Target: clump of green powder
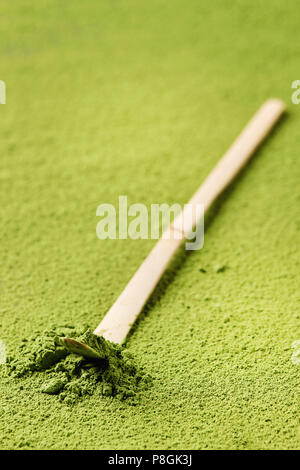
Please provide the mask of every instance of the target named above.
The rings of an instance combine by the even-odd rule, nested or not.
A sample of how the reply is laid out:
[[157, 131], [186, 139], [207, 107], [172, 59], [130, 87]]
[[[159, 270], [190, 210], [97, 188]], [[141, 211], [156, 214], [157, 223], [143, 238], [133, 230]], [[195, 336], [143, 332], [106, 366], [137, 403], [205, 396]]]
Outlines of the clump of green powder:
[[[7, 367], [9, 375], [18, 378], [34, 374], [39, 374], [43, 377], [42, 386], [39, 385], [41, 392], [52, 395], [58, 395], [60, 401], [70, 404], [74, 403], [81, 397], [95, 393], [99, 393], [103, 395], [116, 397], [120, 399], [129, 399], [130, 403], [135, 404], [138, 393], [147, 388], [152, 379], [141, 368], [137, 367], [131, 355], [124, 347], [106, 340], [102, 337], [96, 336], [87, 328], [78, 329], [68, 326], [41, 332], [23, 341], [15, 358], [8, 358]], [[70, 353], [64, 348], [58, 338], [67, 336], [76, 339], [90, 346], [101, 354], [102, 359], [88, 359]]]

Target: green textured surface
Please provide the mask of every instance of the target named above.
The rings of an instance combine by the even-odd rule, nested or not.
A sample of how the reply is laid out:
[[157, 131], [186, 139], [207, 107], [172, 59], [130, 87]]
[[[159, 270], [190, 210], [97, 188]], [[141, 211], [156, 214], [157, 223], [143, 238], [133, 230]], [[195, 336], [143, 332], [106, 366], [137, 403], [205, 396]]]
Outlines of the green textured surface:
[[[104, 396], [112, 396], [119, 400], [126, 400], [127, 404], [134, 406], [140, 403], [140, 394], [150, 387], [153, 379], [136, 364], [132, 354], [122, 346], [108, 341], [102, 336], [95, 335], [92, 331], [84, 327], [80, 330], [68, 327], [52, 330], [35, 332], [34, 336], [23, 339], [19, 349], [14, 358], [7, 356], [7, 367], [2, 369], [4, 377], [23, 378], [30, 377], [29, 385], [31, 393], [41, 392], [57, 396], [60, 402], [71, 405], [85, 399], [87, 395], [97, 394], [100, 399]], [[81, 342], [80, 353], [78, 353], [78, 344], [74, 349], [74, 338]], [[64, 346], [66, 338], [72, 344], [72, 348]], [[87, 344], [90, 348], [88, 358], [86, 354]], [[84, 358], [81, 354], [84, 349]], [[89, 355], [92, 350], [93, 356]]]
[[[299, 368], [291, 360], [291, 344], [299, 338], [299, 261], [297, 242], [299, 238], [299, 182], [300, 106], [291, 104], [291, 82], [299, 78], [299, 42], [298, 1], [221, 1], [207, 2], [177, 0], [55, 1], [30, 2], [18, 0], [1, 3], [0, 46], [1, 60], [0, 77], [7, 85], [7, 105], [1, 105], [0, 176], [1, 257], [0, 268], [0, 337], [12, 354], [24, 337], [54, 324], [86, 322], [96, 326], [155, 242], [150, 240], [99, 241], [96, 237], [96, 207], [103, 202], [117, 203], [118, 194], [128, 194], [129, 203], [186, 202], [257, 108], [270, 96], [282, 97], [288, 104], [288, 115], [231, 190], [226, 194], [206, 224], [205, 245], [201, 251], [188, 253], [181, 251], [158, 287], [128, 342], [129, 351], [154, 378], [153, 387], [144, 394], [139, 406], [132, 407], [111, 398], [89, 397], [71, 408], [56, 401], [54, 397], [32, 391], [29, 378], [23, 381], [0, 380], [0, 448], [98, 448], [102, 449], [183, 448], [262, 449], [299, 448]], [[217, 272], [223, 264], [229, 268]]]

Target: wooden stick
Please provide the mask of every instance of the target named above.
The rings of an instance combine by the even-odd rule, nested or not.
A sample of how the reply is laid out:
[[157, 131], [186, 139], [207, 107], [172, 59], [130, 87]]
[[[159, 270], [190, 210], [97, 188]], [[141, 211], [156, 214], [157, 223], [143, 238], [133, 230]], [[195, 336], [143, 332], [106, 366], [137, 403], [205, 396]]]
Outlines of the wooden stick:
[[[132, 326], [161, 277], [174, 254], [182, 242], [186, 233], [190, 232], [195, 225], [199, 223], [199, 216], [193, 211], [194, 217], [190, 220], [190, 224], [185, 229], [181, 236], [174, 237], [174, 231], [178, 232], [178, 228], [185, 219], [185, 210], [175, 218], [165, 233], [171, 236], [161, 237], [152, 250], [131, 279], [119, 297], [110, 309], [93, 333], [103, 336], [109, 340], [120, 344], [124, 342]], [[270, 99], [264, 103], [238, 137], [230, 148], [221, 159], [188, 203], [194, 207], [198, 204], [203, 204], [205, 212], [220, 194], [232, 181], [256, 150], [279, 119], [285, 108], [284, 102], [277, 99]]]

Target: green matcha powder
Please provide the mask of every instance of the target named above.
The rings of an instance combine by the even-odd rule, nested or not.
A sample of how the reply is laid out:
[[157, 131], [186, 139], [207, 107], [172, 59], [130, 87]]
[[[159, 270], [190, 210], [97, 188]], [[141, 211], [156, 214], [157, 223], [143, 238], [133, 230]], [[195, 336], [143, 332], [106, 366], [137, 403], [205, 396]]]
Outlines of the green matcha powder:
[[[82, 397], [95, 393], [118, 398], [122, 400], [127, 399], [129, 403], [136, 404], [139, 393], [150, 385], [151, 379], [143, 370], [136, 365], [131, 354], [123, 347], [93, 334], [89, 329], [85, 328], [79, 330], [69, 326], [44, 331], [23, 341], [15, 357], [7, 357], [7, 370], [9, 375], [18, 379], [26, 376], [39, 374], [40, 379], [37, 387], [41, 392], [52, 395], [57, 395], [60, 401], [68, 404], [72, 404]], [[72, 337], [90, 346], [101, 354], [103, 359], [90, 360], [70, 353], [60, 344], [59, 337]]]

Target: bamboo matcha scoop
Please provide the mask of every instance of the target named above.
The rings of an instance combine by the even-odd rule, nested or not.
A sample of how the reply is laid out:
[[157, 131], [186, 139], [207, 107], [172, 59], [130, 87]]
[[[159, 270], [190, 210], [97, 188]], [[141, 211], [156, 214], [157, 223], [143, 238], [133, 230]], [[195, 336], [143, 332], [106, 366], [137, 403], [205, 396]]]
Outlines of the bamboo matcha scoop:
[[[122, 344], [125, 340], [131, 328], [167, 267], [172, 257], [187, 235], [200, 221], [195, 209], [193, 218], [189, 217], [190, 223], [182, 230], [182, 221], [186, 219], [185, 211], [190, 209], [185, 208], [175, 219], [164, 233], [127, 285], [93, 333], [102, 337], [112, 342]], [[259, 109], [209, 175], [188, 203], [193, 207], [202, 203], [205, 212], [221, 193], [232, 181], [263, 141], [284, 112], [285, 106], [280, 99], [269, 99]], [[61, 338], [62, 344], [71, 352], [90, 358], [100, 358], [99, 353], [89, 346], [70, 338]]]

